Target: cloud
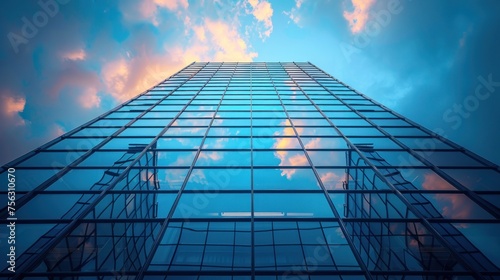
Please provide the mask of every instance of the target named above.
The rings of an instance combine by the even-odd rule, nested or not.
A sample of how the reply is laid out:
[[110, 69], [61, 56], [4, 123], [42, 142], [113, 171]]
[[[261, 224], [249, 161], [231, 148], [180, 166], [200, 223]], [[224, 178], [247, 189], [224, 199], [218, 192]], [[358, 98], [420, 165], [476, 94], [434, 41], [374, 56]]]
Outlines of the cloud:
[[[302, 152], [280, 151], [276, 151], [273, 155], [280, 160], [279, 166], [302, 166], [309, 165], [306, 156]], [[284, 149], [299, 148], [295, 146], [294, 138], [277, 138], [276, 142], [274, 143], [273, 148], [278, 149]], [[285, 175], [289, 180], [297, 171], [297, 169], [282, 169], [281, 175], [284, 176]], [[283, 136], [295, 136], [295, 133], [292, 127], [286, 127], [283, 131]], [[304, 128], [297, 128], [299, 134]], [[283, 125], [288, 123], [285, 121], [280, 124]]]
[[[295, 6], [289, 11], [283, 11], [283, 15], [284, 14], [289, 17], [290, 20], [294, 22], [297, 26], [301, 27], [301, 23], [302, 19], [301, 14], [300, 16], [299, 11], [304, 1], [305, 0], [295, 0]], [[290, 22], [291, 21], [287, 22], [290, 23]]]
[[10, 92], [10, 91], [5, 90], [0, 92], [0, 99], [1, 113], [5, 122], [16, 126], [25, 124], [25, 120], [18, 114], [23, 112], [26, 104], [26, 99]]
[[258, 0], [248, 0], [248, 2], [252, 8], [251, 14], [256, 18], [258, 22], [263, 22], [265, 29], [263, 32], [259, 32], [259, 36], [264, 39], [269, 37], [273, 30], [273, 24], [271, 19], [273, 14], [273, 10], [270, 3], [265, 0], [260, 1]]
[[52, 98], [56, 98], [66, 89], [71, 89], [76, 95], [76, 100], [81, 107], [85, 109], [96, 108], [100, 106], [101, 100], [97, 92], [102, 88], [101, 81], [95, 72], [86, 71], [73, 61], [67, 61], [62, 69], [55, 75], [51, 86], [48, 90], [48, 92]]
[[95, 107], [99, 107], [99, 106], [101, 102], [101, 98], [97, 95], [98, 91], [95, 87], [90, 87], [85, 89], [79, 94], [78, 99], [79, 103], [83, 108], [88, 109]]
[[188, 9], [189, 5], [188, 0], [145, 0], [140, 2], [128, 2], [124, 4], [121, 4], [120, 9], [123, 15], [126, 20], [131, 22], [145, 20], [151, 22], [154, 26], [158, 26], [161, 24], [159, 14], [162, 8], [172, 12], [180, 12]]
[[174, 47], [172, 53], [172, 57], [182, 64], [186, 64], [195, 61], [247, 61], [252, 61], [258, 54], [249, 50], [247, 44], [237, 29], [237, 24], [220, 20], [205, 19], [202, 24], [190, 26], [195, 35], [185, 48], [181, 47]]
[[66, 60], [74, 60], [72, 61], [80, 60], [84, 60], [86, 57], [86, 53], [84, 49], [78, 49], [76, 50], [75, 50], [68, 52], [62, 54], [62, 58]]
[[354, 10], [351, 12], [344, 10], [343, 14], [344, 18], [348, 21], [351, 32], [355, 34], [361, 32], [365, 26], [368, 20], [370, 8], [371, 8], [375, 1], [376, 0], [351, 0]]
[[154, 54], [141, 49], [138, 53], [130, 58], [126, 58], [122, 57], [108, 62], [103, 65], [101, 72], [104, 85], [108, 93], [117, 101], [122, 102], [130, 99], [165, 79], [170, 75], [185, 65], [185, 61], [177, 61], [170, 53], [166, 52], [162, 54]]
[[[440, 212], [445, 218], [458, 219], [467, 219], [472, 217], [472, 213], [474, 209], [474, 203], [468, 198], [462, 194], [435, 194], [434, 196], [438, 202], [436, 206], [441, 208]], [[424, 181], [422, 187], [426, 190], [455, 190], [455, 188], [446, 181], [439, 176], [433, 173], [429, 173], [424, 175]]]
[[[346, 180], [347, 175], [345, 172], [343, 177], [340, 176], [334, 172], [330, 171], [324, 172], [326, 171], [319, 171], [321, 180], [326, 189], [330, 190], [337, 189], [343, 189], [343, 181]], [[337, 171], [340, 172], [342, 171]]]

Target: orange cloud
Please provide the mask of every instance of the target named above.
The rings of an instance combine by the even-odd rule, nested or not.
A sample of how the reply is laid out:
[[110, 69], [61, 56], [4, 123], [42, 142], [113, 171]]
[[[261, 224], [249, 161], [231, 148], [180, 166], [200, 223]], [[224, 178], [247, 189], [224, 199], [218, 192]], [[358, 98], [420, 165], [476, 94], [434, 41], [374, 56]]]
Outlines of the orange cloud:
[[354, 9], [352, 12], [344, 11], [343, 14], [344, 18], [348, 21], [351, 32], [355, 34], [361, 32], [365, 26], [368, 20], [369, 16], [369, 11], [373, 4], [374, 4], [375, 0], [351, 0]]
[[122, 58], [106, 63], [101, 70], [104, 85], [110, 95], [115, 99], [121, 102], [125, 101], [141, 93], [161, 81], [165, 79], [175, 71], [187, 65], [184, 61], [177, 61], [167, 52], [161, 55], [151, 54], [141, 49], [136, 56], [128, 59]]
[[26, 102], [25, 98], [21, 97], [6, 96], [2, 96], [2, 102], [3, 108], [4, 113], [8, 115], [9, 116], [13, 116], [18, 113], [23, 112]]
[[97, 107], [100, 105], [101, 99], [97, 94], [98, 93], [97, 89], [93, 87], [88, 87], [90, 88], [84, 89], [80, 94], [79, 93], [78, 100], [80, 104], [83, 108], [88, 109], [95, 107]]
[[7, 91], [3, 91], [0, 96], [1, 108], [2, 113], [6, 118], [10, 119], [9, 122], [14, 125], [25, 125], [25, 120], [18, 114], [23, 112], [26, 104], [26, 99], [23, 97], [18, 97]]
[[263, 38], [269, 37], [273, 30], [273, 26], [272, 21], [271, 19], [273, 14], [273, 10], [270, 3], [268, 1], [264, 0], [261, 1], [257, 0], [249, 0], [248, 2], [252, 8], [252, 13], [256, 19], [264, 24], [265, 30], [263, 33], [259, 33], [260, 37]]
[[249, 51], [246, 43], [236, 28], [237, 24], [220, 20], [205, 19], [202, 25], [197, 25], [189, 26], [195, 35], [192, 39], [187, 48], [178, 47], [174, 47], [172, 53], [172, 57], [184, 65], [194, 61], [231, 61], [248, 62], [253, 60], [259, 54]]
[[[273, 154], [280, 159], [280, 166], [303, 166], [308, 165], [308, 161], [306, 157], [303, 153], [299, 152], [299, 154], [291, 155], [289, 154], [295, 152], [285, 151], [277, 151]], [[294, 138], [278, 138], [272, 148], [281, 149], [285, 149], [296, 148]], [[286, 175], [287, 179], [289, 179], [296, 173], [297, 169], [283, 169], [281, 175], [284, 176]], [[283, 136], [295, 136], [295, 133], [292, 127], [286, 127], [283, 131]], [[286, 125], [288, 120], [280, 124], [282, 125]], [[297, 128], [299, 134], [302, 128]]]
[[81, 49], [77, 49], [66, 53], [63, 53], [62, 58], [66, 60], [72, 60], [74, 61], [79, 60], [83, 60], [86, 58], [86, 54], [85, 50]]
[[194, 25], [193, 30], [196, 36], [200, 41], [204, 42], [206, 39], [205, 33], [205, 29], [201, 26], [195, 26]]

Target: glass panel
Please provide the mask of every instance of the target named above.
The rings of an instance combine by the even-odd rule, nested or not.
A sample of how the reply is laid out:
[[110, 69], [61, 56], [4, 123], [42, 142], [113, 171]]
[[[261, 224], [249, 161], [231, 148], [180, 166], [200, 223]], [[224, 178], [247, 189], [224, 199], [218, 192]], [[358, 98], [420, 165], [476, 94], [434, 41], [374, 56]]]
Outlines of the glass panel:
[[197, 193], [193, 194], [189, 193], [183, 193], [179, 202], [175, 210], [174, 218], [181, 218], [185, 219], [201, 217], [209, 218], [223, 218], [246, 217], [251, 217], [250, 208], [250, 194], [238, 194], [204, 193]]
[[441, 141], [437, 139], [433, 138], [429, 138], [425, 137], [426, 138], [397, 138], [397, 140], [401, 142], [409, 148], [414, 149], [425, 149], [429, 150], [442, 149], [452, 149], [452, 147]]
[[46, 167], [50, 168], [63, 167], [69, 165], [76, 160], [86, 152], [82, 152], [73, 151], [71, 152], [40, 152], [20, 163], [18, 166], [25, 167]]
[[416, 153], [420, 155], [436, 166], [482, 166], [482, 164], [461, 152], [449, 151], [417, 151]]
[[250, 128], [248, 127], [239, 127], [223, 128], [213, 127], [208, 131], [208, 136], [250, 136]]
[[273, 217], [277, 218], [298, 217], [333, 217], [333, 213], [326, 199], [324, 194], [298, 194], [292, 193], [288, 194], [278, 193], [254, 193], [254, 213], [255, 217]]
[[320, 149], [344, 149], [348, 148], [347, 144], [344, 139], [343, 139], [339, 137], [332, 138], [310, 137], [301, 137], [301, 139], [304, 145], [307, 150]]
[[119, 134], [119, 136], [147, 136], [154, 137], [158, 135], [163, 129], [163, 127], [139, 128], [133, 127], [129, 127]]
[[47, 190], [89, 190], [97, 183], [101, 181], [110, 182], [117, 176], [121, 173], [119, 170], [115, 170], [111, 173], [109, 169], [73, 169], [71, 170], [49, 186]]
[[254, 179], [253, 181], [255, 190], [320, 190], [319, 185], [312, 169], [254, 169]]
[[162, 137], [158, 139], [157, 144], [157, 149], [198, 149], [200, 145], [203, 138], [200, 137], [196, 138], [170, 138]]
[[217, 137], [213, 138], [206, 138], [203, 147], [203, 149], [250, 149], [250, 138], [230, 138], [220, 137]]
[[239, 166], [250, 166], [250, 152], [244, 152], [240, 151], [236, 152], [230, 152], [208, 151], [202, 151], [200, 154], [196, 163], [196, 166], [226, 166], [230, 167]]
[[186, 190], [203, 190], [212, 192], [216, 192], [219, 190], [250, 190], [251, 184], [250, 169], [244, 169], [227, 168], [223, 169], [193, 169], [186, 186]]
[[[0, 178], [1, 182], [5, 182], [5, 189], [2, 190], [7, 192], [8, 188], [8, 184], [13, 178], [15, 181], [15, 191], [24, 191], [33, 190], [46, 180], [57, 173], [60, 170], [56, 169], [41, 170], [27, 169], [17, 169], [12, 173], [8, 173], [7, 171], [0, 173]], [[9, 179], [9, 174], [12, 174]]]
[[165, 151], [161, 151], [156, 153], [158, 154], [158, 159], [157, 164], [158, 166], [189, 167], [193, 162], [196, 152], [185, 152]]
[[253, 148], [256, 149], [300, 149], [301, 147], [299, 141], [295, 138], [288, 137], [286, 138], [282, 137], [278, 138], [258, 138], [256, 137], [252, 139], [253, 143]]
[[320, 136], [339, 136], [339, 135], [334, 128], [320, 127], [299, 127], [298, 129], [297, 127], [297, 132], [301, 137], [304, 136], [311, 136], [315, 137]]
[[489, 190], [493, 191], [498, 190], [498, 182], [500, 182], [500, 173], [492, 169], [444, 169], [440, 169], [445, 173], [449, 175], [456, 180], [461, 184], [469, 189], [474, 190], [480, 191], [485, 190], [485, 191]]
[[60, 141], [59, 141], [48, 148], [48, 150], [62, 149], [63, 150], [83, 150], [85, 151], [93, 148], [98, 144], [102, 142], [106, 138], [66, 138]]
[[346, 152], [334, 151], [309, 151], [307, 152], [314, 166], [346, 166], [346, 157], [347, 153]]
[[459, 194], [439, 193], [437, 194], [424, 194], [424, 196], [428, 201], [432, 203], [435, 208], [439, 213], [440, 216], [436, 218], [461, 219], [489, 219], [494, 218], [483, 209], [464, 194]]
[[149, 137], [151, 138], [114, 138], [112, 139], [104, 145], [101, 149], [127, 149], [132, 145], [142, 144], [143, 145], [148, 145], [152, 142], [153, 138], [154, 137]]
[[309, 166], [307, 159], [303, 151], [280, 151], [272, 152], [258, 151], [254, 151], [253, 154], [253, 164], [256, 166], [291, 166], [289, 167], [298, 166]]
[[181, 127], [183, 128], [175, 127], [171, 127], [162, 135], [165, 136], [204, 136], [206, 132], [207, 128], [205, 127]]

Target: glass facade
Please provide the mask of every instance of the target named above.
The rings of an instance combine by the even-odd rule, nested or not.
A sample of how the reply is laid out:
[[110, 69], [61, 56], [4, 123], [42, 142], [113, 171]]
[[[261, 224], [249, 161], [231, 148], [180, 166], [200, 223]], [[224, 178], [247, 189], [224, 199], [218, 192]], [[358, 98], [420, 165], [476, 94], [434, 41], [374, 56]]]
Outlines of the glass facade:
[[[0, 277], [21, 279], [266, 279], [500, 279], [500, 188], [500, 170], [498, 166], [437, 135], [356, 91], [310, 63], [197, 63], [191, 64], [154, 87], [112, 110], [2, 167], [1, 180], [7, 183], [15, 168], [16, 188], [15, 215], [9, 214], [7, 188], [1, 190], [0, 213], [2, 218], [1, 267]], [[9, 271], [6, 225], [16, 216], [16, 274]]]

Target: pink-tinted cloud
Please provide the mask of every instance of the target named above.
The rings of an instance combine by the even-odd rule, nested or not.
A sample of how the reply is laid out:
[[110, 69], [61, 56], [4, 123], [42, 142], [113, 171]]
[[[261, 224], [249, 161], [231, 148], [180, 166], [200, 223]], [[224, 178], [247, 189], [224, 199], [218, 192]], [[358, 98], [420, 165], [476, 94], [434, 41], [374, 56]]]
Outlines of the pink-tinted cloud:
[[188, 0], [154, 0], [155, 4], [156, 4], [161, 7], [164, 7], [172, 11], [174, 11], [180, 8], [187, 9], [189, 5], [188, 2]]
[[83, 108], [88, 109], [96, 107], [100, 107], [99, 106], [101, 102], [101, 98], [98, 96], [98, 92], [96, 87], [88, 87], [90, 88], [83, 89], [79, 94], [77, 99], [79, 103]]
[[[472, 217], [472, 212], [474, 208], [474, 204], [469, 198], [464, 195], [460, 194], [436, 194], [435, 196], [437, 203], [436, 207], [440, 207], [441, 213], [445, 218], [460, 219], [466, 219]], [[455, 188], [446, 181], [436, 174], [432, 173], [424, 174], [424, 181], [422, 187], [427, 190], [454, 190]]]
[[104, 64], [101, 70], [104, 85], [108, 93], [115, 99], [120, 102], [125, 101], [141, 93], [164, 79], [185, 65], [183, 61], [177, 61], [167, 52], [160, 55], [150, 53], [140, 49], [137, 54], [130, 58], [120, 58], [108, 62]]
[[75, 61], [80, 60], [85, 60], [87, 54], [86, 53], [84, 49], [75, 49], [77, 50], [70, 51], [62, 54], [62, 58], [66, 60], [71, 60]]
[[344, 18], [348, 21], [351, 32], [355, 34], [361, 32], [364, 28], [369, 18], [369, 13], [370, 9], [375, 2], [375, 0], [351, 0], [353, 8], [353, 11], [350, 12], [345, 9], [343, 13]]
[[151, 22], [154, 26], [159, 26], [161, 22], [161, 18], [159, 18], [159, 13], [161, 9], [165, 9], [169, 11], [179, 13], [183, 10], [188, 9], [189, 5], [188, 0], [145, 0], [140, 2], [136, 1], [126, 4], [121, 5], [121, 10], [124, 16], [128, 21], [132, 21], [145, 20]]
[[23, 112], [26, 104], [26, 98], [11, 93], [10, 91], [5, 90], [1, 92], [0, 97], [1, 114], [6, 122], [16, 126], [25, 124], [25, 120], [18, 114]]
[[273, 25], [272, 20], [273, 10], [271, 4], [266, 0], [248, 0], [248, 2], [252, 8], [251, 12], [258, 22], [264, 23], [264, 31], [259, 33], [260, 37], [264, 39], [270, 36], [273, 30]]
[[174, 47], [171, 53], [173, 59], [184, 65], [191, 62], [196, 61], [252, 61], [258, 54], [249, 50], [246, 42], [237, 29], [237, 24], [229, 21], [220, 20], [204, 19], [203, 24], [190, 26], [195, 35], [186, 48], [180, 47]]
[[348, 180], [347, 177], [347, 173], [346, 173], [341, 170], [336, 170], [338, 171], [319, 171], [320, 178], [322, 182], [326, 189], [331, 190], [342, 190], [343, 188], [343, 182]]
[[62, 127], [56, 124], [52, 124], [54, 125], [51, 125], [49, 132], [50, 137], [52, 138], [56, 138], [66, 133]]
[[97, 95], [102, 86], [98, 76], [93, 72], [88, 72], [79, 67], [74, 61], [68, 61], [63, 69], [55, 76], [55, 80], [52, 84], [49, 90], [50, 96], [53, 98], [58, 97], [64, 89], [70, 88], [77, 95], [76, 99], [83, 109], [88, 109], [100, 107], [101, 98]]
[[[308, 161], [305, 155], [301, 152], [297, 153], [288, 151], [277, 151], [273, 154], [280, 160], [280, 166], [303, 166], [308, 165]], [[278, 138], [272, 148], [281, 149], [286, 149], [297, 148], [295, 143], [292, 138]], [[296, 173], [297, 169], [283, 169], [281, 175], [286, 176], [289, 180]], [[283, 136], [295, 136], [295, 133], [292, 127], [286, 127], [283, 131]], [[288, 122], [284, 122], [280, 125], [284, 125]], [[302, 130], [302, 128], [297, 128], [298, 131]]]

